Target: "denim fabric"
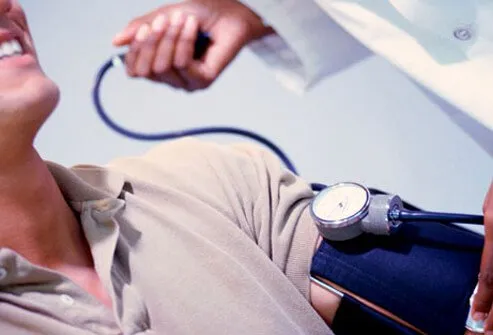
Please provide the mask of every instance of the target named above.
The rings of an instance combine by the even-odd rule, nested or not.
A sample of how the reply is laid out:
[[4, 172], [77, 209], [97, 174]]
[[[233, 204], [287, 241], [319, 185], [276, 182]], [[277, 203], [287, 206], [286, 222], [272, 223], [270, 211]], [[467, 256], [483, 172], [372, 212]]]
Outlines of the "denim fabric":
[[[349, 241], [339, 242], [323, 241], [313, 258], [311, 274], [327, 279], [389, 311], [430, 335], [464, 335], [464, 326], [469, 306], [468, 300], [477, 282], [483, 240], [483, 236], [457, 227], [434, 222], [417, 222], [415, 223], [404, 223], [396, 234], [391, 236], [378, 236], [366, 234]], [[370, 313], [365, 317], [372, 316], [376, 325], [382, 322], [378, 313]], [[395, 323], [395, 334], [407, 334], [404, 328]], [[361, 334], [368, 334], [368, 327], [361, 329]], [[353, 323], [358, 323], [358, 312]], [[337, 315], [334, 323], [338, 322]]]

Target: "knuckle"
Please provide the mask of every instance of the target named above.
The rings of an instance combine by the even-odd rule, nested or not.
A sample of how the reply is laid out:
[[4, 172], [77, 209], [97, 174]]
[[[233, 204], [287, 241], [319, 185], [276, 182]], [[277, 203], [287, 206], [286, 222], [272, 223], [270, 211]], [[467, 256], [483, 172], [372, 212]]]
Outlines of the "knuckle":
[[158, 75], [163, 76], [165, 76], [168, 71], [169, 73], [170, 69], [170, 65], [167, 63], [160, 63], [158, 64], [153, 66], [153, 72]]
[[174, 59], [174, 63], [173, 66], [176, 70], [181, 71], [186, 71], [189, 66], [189, 62], [187, 58], [182, 56]]
[[489, 223], [492, 222], [493, 218], [493, 205], [491, 204], [486, 204], [486, 202], [483, 206], [482, 211], [483, 211], [484, 219], [485, 223]]
[[480, 312], [488, 312], [489, 310], [489, 306], [486, 300], [483, 300], [481, 297], [477, 296], [474, 301], [474, 305], [476, 310]]
[[142, 21], [142, 17], [138, 17], [134, 19], [129, 22], [128, 26], [131, 27], [138, 26], [140, 25]]
[[125, 60], [127, 64], [132, 63], [135, 59], [140, 49], [140, 45], [136, 44], [137, 43], [132, 43], [132, 44], [127, 52], [125, 56]]
[[211, 71], [206, 73], [203, 78], [204, 83], [208, 86], [218, 77], [219, 73], [216, 71]]
[[135, 68], [133, 62], [131, 63], [127, 63], [125, 67], [126, 67], [126, 70], [129, 75], [134, 73], [135, 72]]
[[153, 47], [158, 39], [158, 35], [157, 37], [156, 34], [153, 33], [149, 35], [145, 40], [141, 42], [142, 46], [149, 47]]
[[200, 80], [197, 85], [197, 89], [202, 89], [200, 90], [208, 88], [212, 83], [212, 81], [208, 80]]
[[253, 34], [253, 28], [251, 23], [246, 20], [236, 20], [234, 23], [234, 34], [239, 38], [244, 38], [248, 36], [249, 35]]
[[137, 75], [141, 77], [149, 77], [150, 75], [150, 70], [148, 69], [138, 69], [137, 71]]
[[169, 80], [165, 83], [170, 86], [177, 90], [182, 88], [180, 84], [177, 82], [173, 80]]
[[190, 44], [190, 45], [195, 43], [196, 38], [197, 37], [192, 34], [188, 33], [182, 33], [180, 36], [179, 42], [183, 44]]
[[137, 29], [143, 24], [146, 22], [143, 17], [139, 17], [134, 19], [128, 24], [129, 29], [130, 28], [133, 29]]
[[192, 93], [197, 91], [201, 89], [200, 87], [194, 86], [192, 87], [186, 87], [185, 90], [190, 93]]
[[187, 91], [192, 92], [194, 92], [202, 89], [200, 81], [194, 80], [193, 81], [189, 81], [187, 84]]
[[167, 33], [160, 37], [158, 43], [157, 41], [158, 47], [157, 53], [163, 55], [161, 54], [166, 54], [171, 52], [176, 46], [176, 39], [172, 36]]
[[166, 33], [163, 38], [165, 40], [174, 42], [177, 38], [180, 32], [179, 28], [175, 26], [170, 26], [170, 27], [166, 32]]
[[488, 270], [481, 274], [479, 278], [479, 284], [485, 287], [489, 290], [493, 289], [493, 273], [488, 268]]
[[194, 92], [200, 89], [197, 84], [196, 82], [187, 82], [184, 88], [187, 92]]

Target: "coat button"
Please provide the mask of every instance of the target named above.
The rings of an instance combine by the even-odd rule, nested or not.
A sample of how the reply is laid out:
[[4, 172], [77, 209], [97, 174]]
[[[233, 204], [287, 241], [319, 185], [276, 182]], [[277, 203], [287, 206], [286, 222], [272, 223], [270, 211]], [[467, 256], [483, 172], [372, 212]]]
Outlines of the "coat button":
[[462, 41], [466, 41], [471, 39], [473, 35], [473, 34], [470, 28], [464, 27], [460, 27], [455, 30], [453, 34], [455, 38], [456, 38]]

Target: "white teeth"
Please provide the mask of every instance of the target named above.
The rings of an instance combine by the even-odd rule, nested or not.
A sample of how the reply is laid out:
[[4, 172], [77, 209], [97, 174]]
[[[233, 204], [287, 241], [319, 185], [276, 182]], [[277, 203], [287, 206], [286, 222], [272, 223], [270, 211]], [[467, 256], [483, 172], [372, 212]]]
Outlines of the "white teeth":
[[14, 49], [11, 43], [4, 43], [2, 46], [2, 50], [4, 54], [8, 55], [12, 55], [14, 53]]
[[22, 54], [23, 52], [22, 47], [18, 41], [16, 40], [10, 40], [12, 41], [8, 41], [1, 43], [0, 44], [0, 59], [6, 57]]
[[20, 44], [17, 40], [14, 40], [10, 43], [12, 43], [12, 46], [14, 50], [14, 52], [18, 53], [22, 53], [22, 48]]

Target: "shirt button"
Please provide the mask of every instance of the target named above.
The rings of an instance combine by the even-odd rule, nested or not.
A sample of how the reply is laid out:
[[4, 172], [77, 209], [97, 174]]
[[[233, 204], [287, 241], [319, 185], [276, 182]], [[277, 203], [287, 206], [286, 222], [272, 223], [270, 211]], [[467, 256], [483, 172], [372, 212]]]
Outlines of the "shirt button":
[[100, 211], [101, 212], [105, 212], [113, 209], [115, 205], [112, 199], [105, 199], [101, 200], [98, 200], [95, 205], [96, 210]]
[[96, 209], [100, 211], [106, 211], [110, 209], [110, 205], [108, 200], [106, 199], [104, 200], [99, 200], [96, 204]]
[[64, 294], [60, 296], [60, 300], [65, 304], [69, 306], [72, 306], [74, 303], [74, 299], [68, 295]]
[[460, 27], [455, 30], [453, 34], [455, 38], [456, 38], [462, 41], [466, 41], [471, 39], [473, 34], [470, 28], [466, 27]]
[[1, 268], [0, 266], [0, 280], [1, 280], [5, 279], [8, 273], [6, 269], [5, 268]]

